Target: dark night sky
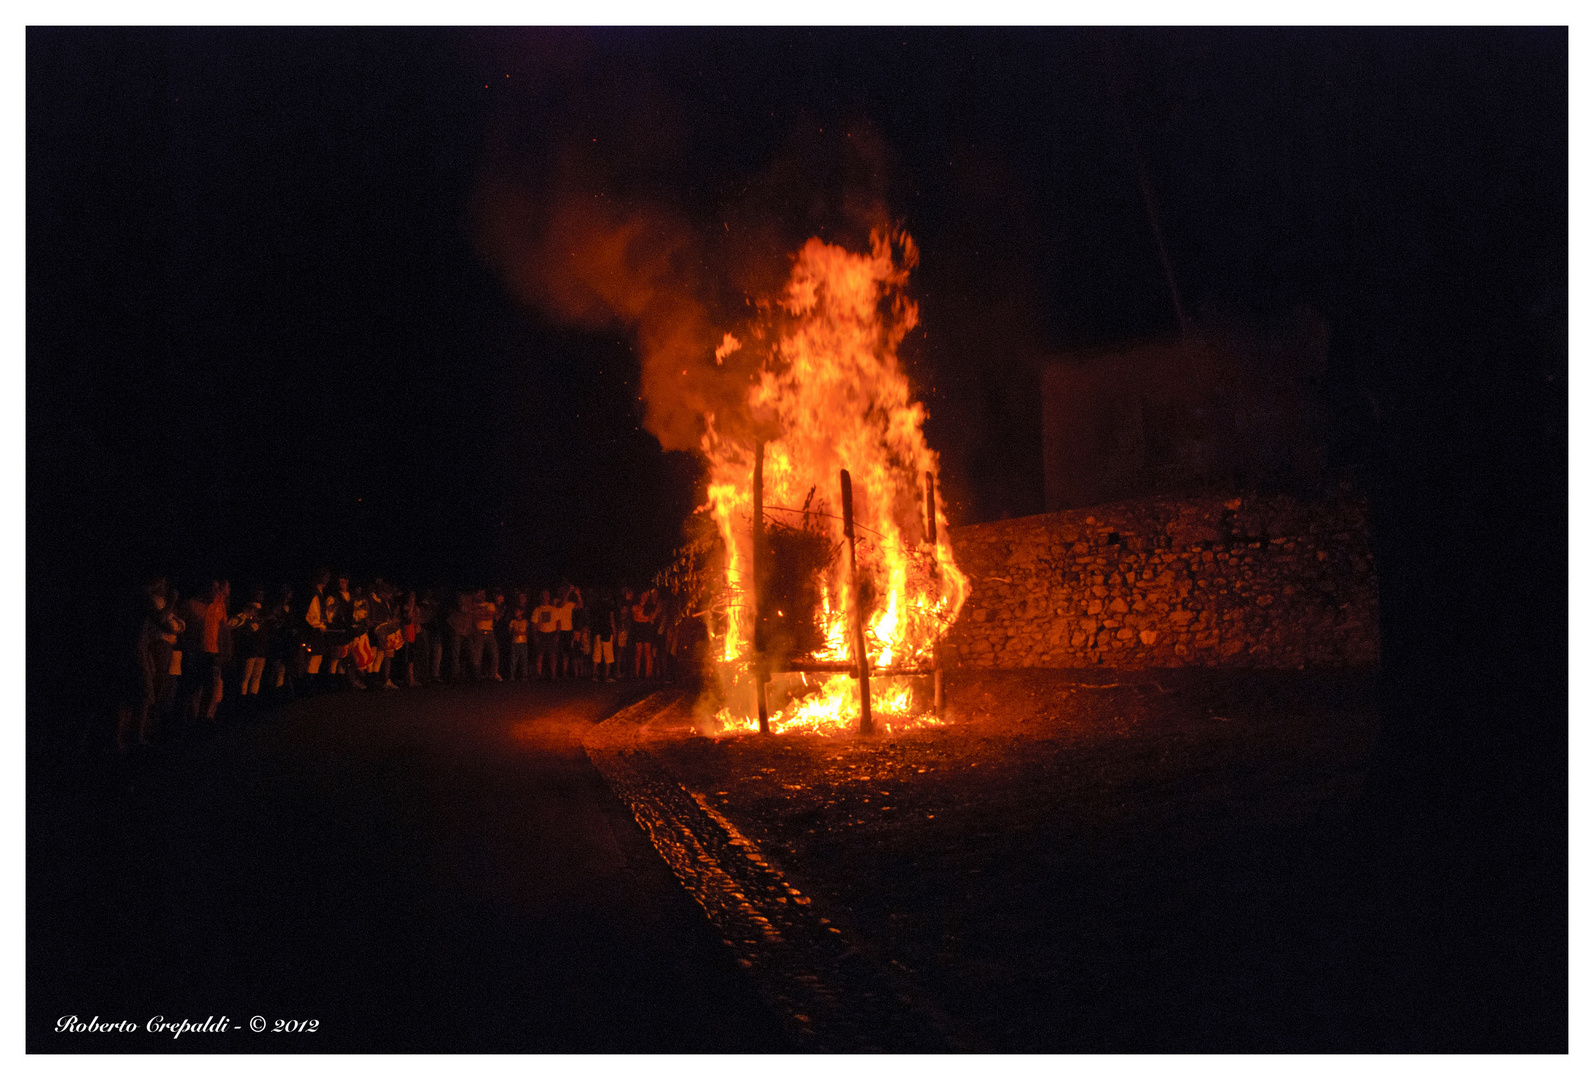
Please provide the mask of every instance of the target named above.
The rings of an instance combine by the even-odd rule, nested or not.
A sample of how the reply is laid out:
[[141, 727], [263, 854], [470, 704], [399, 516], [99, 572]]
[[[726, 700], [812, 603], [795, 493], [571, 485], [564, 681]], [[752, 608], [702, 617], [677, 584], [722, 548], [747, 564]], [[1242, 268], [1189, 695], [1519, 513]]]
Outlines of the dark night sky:
[[853, 244], [883, 214], [908, 229], [923, 254], [909, 286], [923, 319], [901, 354], [929, 417], [954, 524], [1042, 511], [1040, 362], [1072, 348], [1169, 336], [1177, 330], [1129, 148], [1139, 145], [1185, 302], [1200, 320], [1264, 319], [1305, 305], [1327, 323], [1330, 464], [1369, 498], [1381, 609], [1380, 734], [1369, 775], [1370, 815], [1410, 821], [1420, 855], [1461, 868], [1430, 883], [1440, 907], [1462, 896], [1445, 882], [1494, 882], [1457, 917], [1456, 955], [1505, 931], [1565, 953], [1568, 776], [1568, 31], [1551, 29], [292, 30], [28, 29], [26, 41], [27, 682], [29, 737], [100, 714], [130, 635], [116, 633], [147, 574], [299, 582], [319, 564], [414, 585], [641, 578], [667, 559], [696, 494], [693, 459], [661, 451], [638, 393], [643, 360], [631, 327], [597, 318], [576, 327], [524, 304], [504, 268], [504, 234], [482, 226], [507, 181], [532, 208], [572, 197], [670, 225], [711, 314], [753, 285], [776, 285], [783, 258], [811, 235]]
[[481, 256], [473, 207], [488, 165], [510, 160], [531, 174], [574, 146], [615, 196], [659, 203], [708, 237], [759, 220], [775, 260], [810, 235], [855, 239], [858, 198], [874, 199], [915, 236], [923, 255], [910, 287], [923, 318], [903, 357], [931, 411], [929, 441], [942, 452], [955, 522], [1041, 510], [1038, 361], [1070, 346], [1170, 334], [1176, 328], [1125, 135], [1143, 152], [1185, 302], [1206, 317], [1312, 306], [1328, 320], [1336, 464], [1369, 488], [1401, 545], [1449, 528], [1527, 527], [1564, 535], [1566, 407], [1567, 37], [1565, 30], [382, 30], [30, 30], [27, 35], [27, 322], [30, 574], [109, 579], [159, 568], [298, 578], [320, 562], [409, 581], [643, 574], [667, 555], [693, 499], [691, 460], [663, 453], [641, 425], [636, 347], [624, 326], [568, 327], [520, 304]]

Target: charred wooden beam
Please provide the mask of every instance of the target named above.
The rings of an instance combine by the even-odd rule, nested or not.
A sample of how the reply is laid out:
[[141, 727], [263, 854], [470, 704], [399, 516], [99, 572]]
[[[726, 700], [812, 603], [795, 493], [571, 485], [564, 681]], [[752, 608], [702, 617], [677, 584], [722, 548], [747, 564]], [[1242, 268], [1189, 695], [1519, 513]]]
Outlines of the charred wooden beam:
[[[937, 542], [937, 527], [935, 493], [935, 478], [933, 472], [925, 471], [925, 498], [926, 506], [927, 538], [932, 550], [931, 559], [931, 574], [939, 574], [935, 561], [934, 550]], [[944, 681], [941, 658], [940, 644], [938, 640], [934, 647], [934, 691], [933, 706], [935, 715], [939, 718], [943, 715], [944, 701]]]
[[860, 720], [860, 733], [868, 735], [873, 733], [869, 684], [869, 668], [865, 642], [861, 591], [858, 572], [854, 529], [852, 484], [849, 472], [843, 468], [840, 473], [842, 496], [844, 533], [848, 546], [852, 591], [853, 648], [859, 685], [861, 713]]
[[804, 672], [837, 673], [845, 672], [851, 674], [856, 674], [856, 663], [852, 661], [811, 661], [794, 660], [771, 666], [772, 673], [799, 673]]
[[[856, 677], [857, 665], [852, 661], [816, 661], [791, 660], [771, 665], [767, 670], [771, 673], [845, 673]], [[917, 676], [934, 674], [937, 668], [928, 666], [889, 666], [870, 669], [870, 677]]]
[[762, 550], [764, 546], [763, 505], [763, 477], [764, 441], [759, 439], [756, 444], [753, 477], [752, 549], [751, 556], [753, 641], [754, 660], [752, 673], [755, 685], [760, 735], [768, 735], [769, 729], [766, 685], [768, 678], [768, 669], [765, 652], [766, 648], [763, 614], [763, 581]]

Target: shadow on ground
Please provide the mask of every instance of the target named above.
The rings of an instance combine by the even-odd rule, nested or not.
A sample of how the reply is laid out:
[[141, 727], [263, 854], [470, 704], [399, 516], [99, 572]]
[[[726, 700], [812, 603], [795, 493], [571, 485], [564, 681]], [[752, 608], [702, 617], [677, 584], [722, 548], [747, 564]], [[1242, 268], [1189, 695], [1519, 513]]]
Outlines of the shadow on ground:
[[[275, 712], [243, 717], [128, 760], [71, 750], [30, 760], [28, 802], [28, 1050], [35, 1052], [327, 1051], [746, 1052], [789, 1049], [774, 1018], [756, 1001], [719, 940], [586, 759], [579, 734], [643, 692], [626, 688], [485, 685], [318, 697]], [[239, 1029], [172, 1039], [147, 1035], [55, 1034], [58, 1017], [203, 1020], [225, 1014]], [[315, 1034], [253, 1034], [247, 1020], [318, 1019]]]

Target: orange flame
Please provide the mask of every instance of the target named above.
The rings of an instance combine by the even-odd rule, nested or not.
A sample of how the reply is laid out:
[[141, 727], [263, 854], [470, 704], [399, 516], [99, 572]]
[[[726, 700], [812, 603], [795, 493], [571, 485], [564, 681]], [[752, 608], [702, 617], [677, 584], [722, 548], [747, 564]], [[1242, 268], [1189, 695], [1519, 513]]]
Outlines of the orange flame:
[[[813, 238], [798, 252], [786, 288], [742, 338], [726, 333], [715, 359], [761, 341], [768, 350], [746, 399], [756, 429], [765, 435], [765, 513], [774, 518], [808, 505], [806, 520], [842, 544], [838, 473], [848, 469], [852, 479], [859, 573], [872, 583], [873, 602], [866, 611], [865, 645], [871, 668], [930, 665], [937, 641], [955, 619], [970, 590], [948, 543], [944, 504], [936, 484], [934, 542], [924, 519], [926, 474], [938, 476], [938, 457], [923, 440], [924, 407], [910, 398], [908, 380], [898, 366], [897, 347], [919, 319], [917, 307], [903, 291], [918, 254], [909, 235], [874, 232], [868, 253], [855, 253]], [[710, 465], [708, 504], [725, 545], [728, 609], [716, 650], [733, 678], [744, 680], [752, 642], [751, 537], [753, 448], [746, 439], [718, 431], [713, 414], [707, 416], [702, 446]], [[841, 731], [856, 726], [859, 683], [848, 674], [788, 676], [780, 689], [791, 698], [771, 713], [771, 730]], [[824, 643], [812, 659], [851, 661], [852, 592], [845, 555], [820, 581]], [[872, 683], [871, 705], [880, 725], [889, 731], [934, 721], [915, 709], [912, 679], [886, 677]], [[756, 719], [734, 702], [717, 716], [726, 730], [756, 729]]]

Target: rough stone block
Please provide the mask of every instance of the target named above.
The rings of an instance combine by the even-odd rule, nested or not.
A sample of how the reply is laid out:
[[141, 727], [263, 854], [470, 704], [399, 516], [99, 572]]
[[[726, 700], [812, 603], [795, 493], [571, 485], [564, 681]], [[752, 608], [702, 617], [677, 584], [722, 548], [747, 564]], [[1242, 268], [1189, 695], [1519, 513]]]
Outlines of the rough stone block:
[[[953, 633], [965, 656], [983, 663], [1019, 664], [1241, 664], [1280, 667], [1309, 657], [1313, 663], [1377, 663], [1377, 596], [1368, 546], [1366, 512], [1351, 496], [1309, 504], [1285, 496], [1245, 497], [1244, 512], [1231, 519], [1243, 540], [1223, 544], [1218, 529], [1222, 499], [1197, 496], [1120, 504], [1086, 515], [1071, 511], [1013, 522], [995, 522], [952, 529], [951, 538], [962, 566], [977, 582], [976, 596]], [[1225, 656], [1213, 630], [1222, 625], [1225, 647], [1237, 642], [1245, 650]], [[1117, 583], [1145, 583], [1133, 595]], [[1205, 574], [1197, 588], [1189, 576], [1192, 569]], [[1122, 543], [1107, 544], [1108, 532], [1119, 532]], [[1111, 626], [1098, 622], [1111, 606]], [[1091, 650], [1098, 629], [1104, 629], [1098, 648]], [[1152, 645], [1140, 636], [1157, 634]]]

